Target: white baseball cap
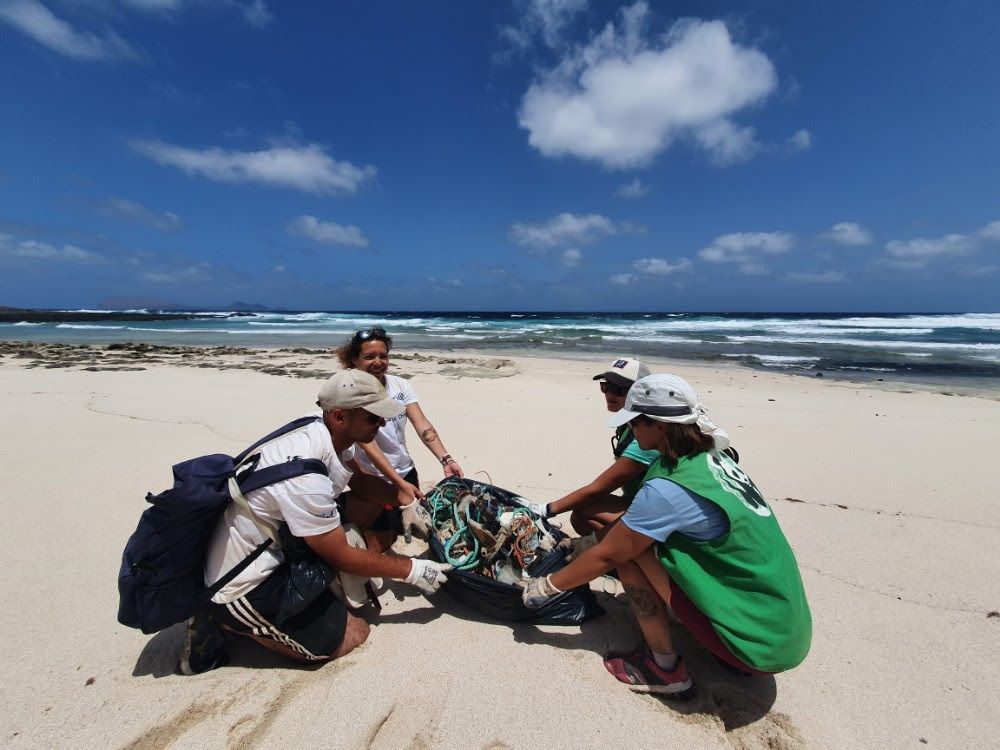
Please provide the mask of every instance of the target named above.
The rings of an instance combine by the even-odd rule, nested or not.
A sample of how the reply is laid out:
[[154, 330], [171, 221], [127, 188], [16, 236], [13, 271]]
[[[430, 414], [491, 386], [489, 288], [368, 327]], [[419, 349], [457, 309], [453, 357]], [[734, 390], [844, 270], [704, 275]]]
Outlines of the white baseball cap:
[[679, 376], [668, 374], [653, 374], [637, 380], [628, 392], [624, 407], [609, 418], [609, 426], [617, 427], [627, 423], [641, 415], [657, 421], [682, 424], [696, 424], [703, 434], [710, 436], [714, 439], [716, 449], [723, 450], [729, 445], [729, 436], [713, 423], [706, 408], [702, 405], [692, 386]]
[[402, 414], [405, 410], [404, 406], [388, 396], [385, 389], [376, 377], [364, 371], [355, 369], [347, 369], [338, 372], [326, 380], [319, 390], [317, 403], [324, 412], [336, 409], [346, 409], [362, 408], [371, 413], [384, 419], [392, 419]]
[[636, 358], [621, 357], [612, 361], [604, 372], [594, 376], [592, 380], [607, 380], [617, 385], [628, 387], [641, 378], [650, 375], [650, 368]]

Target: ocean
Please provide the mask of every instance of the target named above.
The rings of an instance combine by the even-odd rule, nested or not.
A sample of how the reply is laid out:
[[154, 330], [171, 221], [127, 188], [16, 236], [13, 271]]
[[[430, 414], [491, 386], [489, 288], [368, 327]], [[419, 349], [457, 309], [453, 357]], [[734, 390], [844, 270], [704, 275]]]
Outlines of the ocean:
[[209, 313], [207, 318], [158, 321], [123, 321], [111, 319], [81, 322], [0, 322], [0, 339], [79, 344], [139, 342], [209, 346], [290, 347], [336, 347], [357, 329], [385, 326], [400, 349], [472, 349], [568, 356], [629, 354], [691, 360], [739, 363], [763, 369], [814, 375], [820, 373], [851, 378], [928, 379], [948, 382], [972, 380], [985, 387], [1000, 385], [1000, 313], [936, 314], [785, 314], [602, 313], [390, 312], [364, 313], [334, 312], [264, 312], [256, 313]]

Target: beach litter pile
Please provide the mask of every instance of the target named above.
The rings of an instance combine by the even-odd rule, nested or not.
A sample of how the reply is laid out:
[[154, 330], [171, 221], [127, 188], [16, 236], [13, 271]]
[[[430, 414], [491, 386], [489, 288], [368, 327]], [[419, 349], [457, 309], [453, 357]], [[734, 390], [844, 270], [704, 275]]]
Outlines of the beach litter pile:
[[495, 618], [508, 621], [559, 624], [577, 624], [603, 612], [587, 586], [566, 592], [539, 609], [527, 610], [521, 602], [521, 593], [527, 578], [551, 574], [565, 565], [565, 557], [570, 549], [570, 538], [518, 503], [515, 495], [501, 488], [469, 479], [453, 477], [442, 480], [422, 501], [434, 524], [429, 544], [436, 559], [454, 566], [445, 589], [470, 606]]

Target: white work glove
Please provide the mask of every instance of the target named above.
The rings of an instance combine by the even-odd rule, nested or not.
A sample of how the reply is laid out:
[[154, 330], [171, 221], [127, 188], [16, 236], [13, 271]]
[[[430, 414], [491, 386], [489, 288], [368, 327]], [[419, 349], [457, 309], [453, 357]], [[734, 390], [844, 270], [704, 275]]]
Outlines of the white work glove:
[[418, 501], [415, 500], [407, 505], [399, 506], [404, 533], [407, 543], [411, 540], [414, 531], [420, 538], [428, 539], [432, 525], [431, 519], [428, 513]]
[[445, 573], [451, 570], [453, 566], [419, 558], [411, 558], [412, 566], [409, 575], [403, 580], [407, 583], [414, 585], [426, 594], [435, 593], [447, 580]]
[[545, 503], [540, 503], [532, 501], [520, 496], [512, 496], [511, 501], [517, 504], [543, 519], [547, 519], [550, 515], [549, 508], [549, 504]]
[[547, 576], [528, 579], [522, 593], [522, 601], [525, 607], [532, 609], [538, 608], [546, 603], [549, 599], [564, 592], [551, 583], [551, 576]]

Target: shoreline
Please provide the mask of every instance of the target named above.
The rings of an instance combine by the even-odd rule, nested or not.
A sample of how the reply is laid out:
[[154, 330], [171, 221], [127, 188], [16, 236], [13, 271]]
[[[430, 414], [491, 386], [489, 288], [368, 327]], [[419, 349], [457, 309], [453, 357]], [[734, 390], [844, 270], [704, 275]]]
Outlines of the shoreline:
[[[23, 367], [52, 369], [73, 368], [91, 371], [138, 371], [163, 364], [190, 367], [251, 370], [279, 376], [324, 378], [338, 367], [332, 358], [332, 348], [273, 346], [180, 345], [139, 342], [121, 342], [76, 344], [0, 339], [0, 364], [9, 359]], [[642, 360], [653, 367], [672, 371], [687, 368], [747, 372], [763, 375], [788, 376], [798, 379], [819, 380], [847, 387], [862, 387], [897, 393], [917, 392], [1000, 401], [1000, 384], [991, 381], [984, 386], [978, 378], [958, 377], [892, 378], [889, 373], [848, 376], [838, 372], [797, 372], [790, 368], [768, 368], [737, 361], [702, 360], [644, 356]], [[517, 359], [542, 359], [577, 363], [590, 362], [599, 367], [606, 357], [591, 353], [550, 352], [537, 349], [508, 349], [427, 347], [417, 351], [407, 347], [393, 349], [392, 360], [399, 362], [426, 362], [432, 360], [455, 367], [449, 374], [464, 377], [504, 377], [515, 374]], [[265, 358], [265, 362], [255, 365], [244, 360], [255, 355]]]

